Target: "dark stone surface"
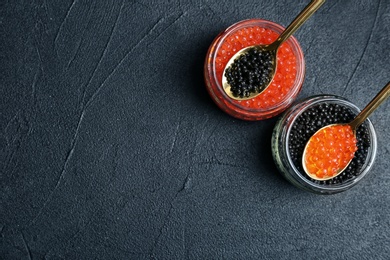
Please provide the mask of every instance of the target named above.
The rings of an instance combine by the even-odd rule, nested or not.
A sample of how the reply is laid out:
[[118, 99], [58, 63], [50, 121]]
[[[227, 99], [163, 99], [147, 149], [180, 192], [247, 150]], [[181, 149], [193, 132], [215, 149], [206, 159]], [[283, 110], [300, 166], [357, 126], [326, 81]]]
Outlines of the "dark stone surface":
[[[271, 158], [270, 137], [276, 119], [254, 122], [236, 120], [220, 111], [207, 94], [203, 80], [202, 67], [207, 48], [219, 31], [240, 20], [255, 17], [269, 19], [286, 26], [309, 1], [269, 1], [249, 0], [236, 2], [211, 0], [171, 1], [45, 1], [15, 1], [0, 2], [0, 70], [0, 169], [1, 173], [0, 259], [292, 259], [386, 259], [390, 254], [390, 239], [389, 116], [390, 102], [385, 103], [371, 118], [377, 130], [379, 145], [377, 160], [370, 175], [350, 191], [330, 196], [319, 196], [299, 190], [288, 183], [278, 173]], [[305, 53], [307, 69], [306, 80], [299, 98], [321, 93], [329, 93], [344, 96], [362, 107], [388, 82], [390, 73], [390, 2], [386, 0], [330, 0], [295, 34]]]

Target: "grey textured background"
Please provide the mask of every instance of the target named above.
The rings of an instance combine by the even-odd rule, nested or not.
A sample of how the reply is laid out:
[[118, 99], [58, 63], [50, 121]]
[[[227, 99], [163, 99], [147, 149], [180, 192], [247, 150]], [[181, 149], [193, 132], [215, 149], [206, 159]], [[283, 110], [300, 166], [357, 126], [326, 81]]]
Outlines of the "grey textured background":
[[[377, 160], [370, 175], [350, 191], [330, 196], [319, 196], [302, 191], [287, 183], [278, 173], [271, 158], [270, 137], [276, 118], [255, 122], [240, 121], [225, 114], [212, 102], [205, 89], [202, 67], [207, 49], [213, 39], [220, 31], [239, 20], [258, 17], [275, 21], [286, 26], [309, 1], [272, 1], [246, 0], [233, 2], [224, 0], [162, 1], [93, 1], [3, 0], [0, 4], [0, 168], [1, 174], [0, 259], [388, 259], [390, 252], [390, 226], [389, 101], [370, 117], [377, 130], [379, 145]], [[390, 0], [329, 0], [295, 35], [304, 50], [307, 68], [306, 79], [299, 99], [322, 92], [345, 96], [362, 108], [390, 79]]]

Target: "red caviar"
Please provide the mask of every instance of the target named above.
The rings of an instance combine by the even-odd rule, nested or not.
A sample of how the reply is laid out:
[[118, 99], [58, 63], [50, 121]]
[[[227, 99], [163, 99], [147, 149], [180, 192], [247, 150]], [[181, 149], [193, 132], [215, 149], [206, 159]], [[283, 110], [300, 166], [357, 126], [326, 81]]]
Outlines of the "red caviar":
[[[275, 75], [269, 87], [257, 97], [243, 101], [233, 100], [233, 102], [249, 108], [261, 108], [263, 109], [274, 106], [284, 100], [294, 84], [296, 76], [296, 58], [289, 45], [285, 41], [279, 48], [277, 55], [277, 67]], [[240, 50], [246, 47], [258, 44], [269, 44], [275, 41], [279, 35], [279, 34], [270, 29], [263, 28], [259, 26], [254, 26], [241, 29], [229, 35], [221, 45], [217, 53], [216, 62], [215, 66], [217, 79], [221, 82], [225, 66], [232, 56]]]
[[262, 93], [253, 99], [238, 101], [229, 97], [225, 92], [222, 85], [222, 77], [224, 69], [228, 61], [236, 52], [245, 47], [257, 44], [269, 44], [276, 40], [279, 35], [283, 32], [284, 28], [276, 23], [270, 21], [259, 19], [242, 20], [234, 24], [218, 35], [209, 47], [204, 64], [204, 76], [207, 89], [211, 97], [218, 107], [228, 114], [237, 118], [245, 120], [261, 120], [273, 117], [279, 114], [289, 107], [301, 90], [304, 79], [305, 71], [305, 63], [302, 50], [296, 39], [292, 36], [283, 44], [279, 48], [277, 55], [277, 66], [274, 79], [271, 81], [270, 86]]
[[329, 179], [335, 176], [348, 165], [351, 160], [352, 160], [357, 149], [357, 141], [352, 129], [349, 125], [331, 125], [331, 126], [324, 128], [313, 135], [307, 145], [304, 157], [304, 162], [307, 172], [315, 176], [319, 179]]

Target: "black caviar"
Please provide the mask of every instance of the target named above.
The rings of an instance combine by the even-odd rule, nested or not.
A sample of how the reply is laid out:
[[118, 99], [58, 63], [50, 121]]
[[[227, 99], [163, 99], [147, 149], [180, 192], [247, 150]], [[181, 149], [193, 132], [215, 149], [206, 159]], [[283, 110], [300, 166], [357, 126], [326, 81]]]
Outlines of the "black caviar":
[[225, 75], [227, 81], [231, 87], [231, 91], [235, 97], [248, 97], [252, 93], [258, 93], [264, 90], [264, 88], [268, 85], [272, 78], [273, 67], [274, 57], [273, 53], [268, 51], [263, 51], [256, 48], [250, 48], [248, 52], [239, 56], [226, 70]]
[[349, 123], [355, 116], [351, 109], [338, 104], [328, 103], [324, 103], [312, 107], [305, 111], [297, 118], [292, 127], [289, 136], [289, 150], [290, 156], [296, 168], [308, 179], [318, 184], [330, 185], [331, 184], [340, 184], [347, 180], [354, 178], [360, 174], [360, 171], [365, 162], [370, 144], [370, 137], [367, 126], [364, 122], [356, 131], [357, 145], [358, 149], [355, 153], [354, 157], [346, 169], [339, 175], [329, 180], [323, 181], [314, 180], [305, 173], [302, 166], [302, 156], [306, 144], [312, 135], [318, 130], [326, 125], [338, 123]]

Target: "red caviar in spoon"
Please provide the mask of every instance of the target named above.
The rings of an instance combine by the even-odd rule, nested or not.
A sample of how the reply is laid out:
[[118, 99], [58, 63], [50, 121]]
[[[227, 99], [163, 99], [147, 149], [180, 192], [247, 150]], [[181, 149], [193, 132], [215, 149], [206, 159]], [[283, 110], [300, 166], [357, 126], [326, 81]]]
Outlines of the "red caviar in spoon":
[[335, 176], [348, 165], [351, 160], [352, 160], [357, 149], [357, 141], [352, 129], [349, 125], [330, 125], [332, 126], [325, 127], [314, 134], [309, 141], [306, 148], [303, 160], [306, 167], [306, 171], [310, 174], [317, 177], [319, 179], [329, 179]]

